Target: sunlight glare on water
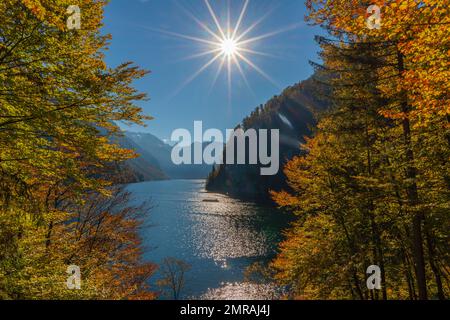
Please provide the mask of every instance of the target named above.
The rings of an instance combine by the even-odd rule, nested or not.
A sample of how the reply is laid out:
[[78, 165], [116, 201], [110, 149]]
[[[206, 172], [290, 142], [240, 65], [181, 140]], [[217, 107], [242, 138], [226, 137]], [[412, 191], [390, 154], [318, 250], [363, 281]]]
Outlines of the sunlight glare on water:
[[[183, 298], [220, 299], [272, 299], [276, 288], [271, 284], [249, 284], [244, 278], [244, 271], [252, 264], [258, 262], [266, 263], [274, 257], [277, 245], [281, 238], [281, 229], [287, 226], [286, 217], [275, 209], [262, 207], [227, 197], [219, 194], [207, 193], [204, 189], [205, 180], [175, 180], [171, 181], [157, 181], [134, 184], [128, 187], [137, 203], [149, 201], [153, 207], [146, 222], [147, 227], [142, 230], [143, 241], [148, 249], [145, 255], [146, 260], [159, 263], [166, 257], [173, 257], [184, 261], [192, 266], [186, 276], [186, 283], [183, 293]], [[151, 280], [151, 285], [155, 285], [159, 275], [157, 273]]]
[[218, 261], [223, 261], [229, 258], [254, 257], [267, 255], [270, 251], [270, 246], [264, 234], [252, 227], [252, 221], [254, 218], [251, 207], [247, 207], [241, 203], [219, 195], [213, 195], [220, 198], [220, 202], [216, 203], [208, 202], [197, 202], [193, 207], [195, 213], [191, 213], [191, 217], [192, 221], [195, 226], [192, 231], [192, 245], [195, 246], [197, 254], [204, 258], [209, 258]]

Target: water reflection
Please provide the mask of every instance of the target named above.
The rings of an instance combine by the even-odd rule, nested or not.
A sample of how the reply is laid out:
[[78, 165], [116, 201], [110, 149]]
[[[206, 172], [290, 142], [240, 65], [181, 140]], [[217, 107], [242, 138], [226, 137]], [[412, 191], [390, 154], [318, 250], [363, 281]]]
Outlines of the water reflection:
[[270, 250], [270, 246], [263, 232], [254, 228], [252, 224], [252, 215], [247, 214], [252, 210], [240, 211], [243, 207], [232, 203], [229, 201], [215, 204], [209, 203], [199, 203], [194, 206], [195, 213], [190, 215], [193, 224], [191, 241], [196, 250], [196, 254], [204, 258], [210, 258], [216, 261], [222, 261], [231, 258], [263, 256], [267, 255]]
[[[287, 225], [286, 218], [274, 209], [261, 207], [229, 198], [225, 195], [205, 193], [203, 180], [185, 181], [171, 181], [149, 182], [130, 185], [129, 190], [133, 192], [137, 202], [147, 201], [150, 197], [154, 207], [147, 222], [154, 226], [143, 230], [144, 243], [149, 247], [156, 248], [147, 252], [145, 258], [157, 263], [169, 256], [184, 260], [192, 266], [187, 277], [184, 298], [197, 297], [204, 299], [271, 299], [277, 290], [271, 285], [255, 285], [244, 281], [243, 272], [250, 264], [260, 261], [267, 261], [275, 252], [277, 243], [280, 239], [280, 230]], [[158, 280], [156, 275], [152, 281]]]
[[213, 289], [209, 289], [206, 293], [200, 296], [200, 299], [209, 300], [274, 300], [279, 298], [282, 294], [282, 290], [279, 288], [271, 284], [257, 284], [245, 282], [239, 282], [235, 283], [221, 283], [221, 287]]

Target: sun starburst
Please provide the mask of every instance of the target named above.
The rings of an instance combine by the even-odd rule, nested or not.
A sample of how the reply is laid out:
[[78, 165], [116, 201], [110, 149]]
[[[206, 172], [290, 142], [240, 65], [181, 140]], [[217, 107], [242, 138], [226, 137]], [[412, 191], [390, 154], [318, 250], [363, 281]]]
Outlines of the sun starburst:
[[222, 25], [210, 3], [209, 0], [203, 0], [206, 8], [209, 12], [214, 28], [211, 28], [207, 23], [202, 21], [187, 10], [183, 10], [211, 37], [203, 38], [174, 32], [159, 30], [161, 32], [173, 36], [196, 42], [207, 46], [205, 50], [197, 54], [186, 57], [183, 60], [195, 59], [201, 57], [210, 56], [211, 58], [180, 86], [176, 92], [177, 93], [194, 80], [202, 73], [212, 65], [217, 62], [218, 68], [212, 83], [211, 88], [215, 85], [219, 76], [226, 67], [229, 103], [231, 100], [232, 74], [233, 70], [237, 70], [240, 74], [248, 88], [252, 91], [246, 75], [242, 66], [245, 64], [260, 75], [278, 88], [281, 88], [271, 77], [251, 60], [250, 55], [270, 56], [272, 55], [252, 49], [251, 46], [257, 42], [265, 39], [296, 28], [300, 25], [299, 23], [277, 30], [264, 34], [248, 37], [264, 19], [270, 14], [270, 11], [259, 19], [252, 23], [245, 29], [242, 28], [245, 17], [249, 6], [250, 0], [244, 0], [243, 5], [233, 29], [231, 26], [231, 17], [229, 4], [226, 26]]
[[235, 39], [230, 38], [226, 38], [221, 41], [220, 46], [222, 54], [226, 56], [233, 56], [239, 51], [239, 47]]

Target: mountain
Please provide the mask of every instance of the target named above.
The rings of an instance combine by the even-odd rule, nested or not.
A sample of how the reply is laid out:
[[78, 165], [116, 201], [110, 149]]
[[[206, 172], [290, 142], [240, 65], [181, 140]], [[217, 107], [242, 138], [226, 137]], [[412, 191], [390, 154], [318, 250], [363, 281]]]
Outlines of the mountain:
[[117, 138], [116, 141], [121, 147], [134, 150], [139, 156], [138, 158], [127, 160], [124, 167], [121, 169], [127, 171], [127, 182], [138, 182], [156, 180], [163, 180], [168, 179], [168, 177], [161, 168], [159, 163], [157, 159], [143, 148], [137, 144], [125, 134]]
[[206, 188], [210, 191], [226, 193], [234, 197], [257, 202], [270, 202], [269, 190], [278, 190], [288, 187], [285, 182], [285, 176], [283, 172], [283, 168], [287, 161], [301, 152], [299, 146], [304, 140], [304, 136], [310, 135], [316, 123], [317, 115], [328, 107], [329, 103], [319, 93], [318, 84], [311, 78], [287, 88], [281, 94], [270, 99], [264, 106], [260, 105], [236, 127], [244, 130], [253, 129], [279, 129], [280, 135], [280, 141], [279, 160], [280, 168], [277, 174], [272, 176], [264, 176], [260, 174], [261, 165], [237, 165], [223, 164], [214, 168], [208, 178]]
[[[175, 165], [171, 159], [172, 147], [150, 133], [125, 132], [125, 137], [139, 147], [138, 153], [141, 154], [141, 158], [156, 166], [158, 168], [165, 174], [165, 176], [171, 179], [206, 179], [211, 170], [211, 166], [204, 164], [200, 165], [188, 164]], [[188, 152], [188, 147], [184, 147], [182, 152]], [[191, 146], [192, 151], [195, 145], [194, 142]]]

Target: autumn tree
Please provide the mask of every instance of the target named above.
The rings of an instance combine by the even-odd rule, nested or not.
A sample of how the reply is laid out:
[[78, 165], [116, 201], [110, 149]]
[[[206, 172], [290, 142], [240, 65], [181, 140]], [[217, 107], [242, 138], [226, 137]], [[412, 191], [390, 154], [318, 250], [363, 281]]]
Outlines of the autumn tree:
[[[318, 39], [322, 47], [323, 66], [317, 66], [333, 89], [333, 110], [322, 118], [315, 137], [306, 143], [307, 157], [293, 159], [285, 170], [293, 192], [276, 194], [275, 198], [280, 205], [290, 207], [301, 216], [291, 231], [275, 264], [281, 272], [280, 277], [289, 283], [303, 278], [316, 280], [316, 286], [300, 282], [298, 288], [315, 290], [325, 286], [322, 282], [327, 275], [334, 275], [332, 283], [342, 289], [347, 281], [348, 297], [368, 298], [361, 285], [368, 262], [373, 261], [381, 267], [384, 286], [381, 296], [395, 298], [427, 299], [431, 295], [442, 299], [446, 297], [445, 288], [448, 284], [448, 247], [444, 244], [448, 241], [449, 207], [448, 162], [449, 156], [448, 133], [448, 84], [439, 79], [448, 75], [449, 8], [444, 1], [395, 1], [379, 4], [382, 9], [382, 25], [380, 29], [369, 30], [366, 25], [366, 11], [371, 3], [366, 1], [306, 1], [310, 11], [309, 19], [324, 26], [334, 39]], [[336, 277], [333, 262], [344, 266], [343, 277]], [[309, 261], [323, 269], [311, 271], [302, 267]], [[319, 292], [327, 297], [333, 296], [330, 287]], [[371, 292], [371, 298], [377, 298], [375, 293]], [[320, 257], [324, 260], [311, 260]]]
[[[66, 265], [78, 259], [83, 266], [89, 266], [84, 272], [86, 287], [78, 293], [79, 297], [129, 298], [140, 295], [153, 267], [140, 263], [140, 245], [137, 235], [139, 219], [131, 213], [118, 213], [112, 208], [84, 217], [86, 206], [95, 208], [95, 201], [109, 201], [103, 197], [117, 195], [111, 186], [114, 182], [106, 172], [110, 165], [136, 156], [133, 151], [124, 149], [111, 142], [111, 136], [118, 133], [117, 121], [140, 124], [149, 117], [143, 115], [136, 102], [147, 97], [135, 90], [132, 82], [148, 73], [127, 62], [113, 68], [104, 63], [104, 54], [111, 36], [101, 34], [103, 11], [107, 1], [81, 0], [77, 1], [23, 0], [7, 0], [0, 2], [0, 244], [3, 250], [0, 259], [0, 294], [6, 298], [52, 298], [71, 297], [74, 293], [63, 290]], [[70, 30], [66, 22], [69, 17], [67, 7], [77, 5], [81, 14], [81, 28]], [[85, 239], [85, 233], [80, 234], [80, 223], [90, 235], [94, 229], [98, 238]], [[73, 223], [74, 216], [78, 216], [78, 224]]]
[[158, 286], [165, 291], [167, 297], [171, 298], [175, 300], [179, 300], [182, 292], [185, 286], [186, 280], [186, 272], [192, 267], [184, 261], [171, 257], [167, 257], [169, 258], [165, 258], [161, 264], [159, 272], [161, 273], [161, 278], [157, 282]]

